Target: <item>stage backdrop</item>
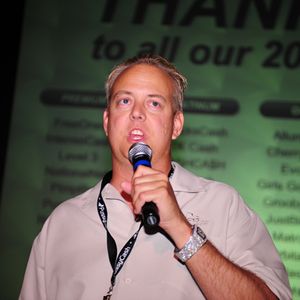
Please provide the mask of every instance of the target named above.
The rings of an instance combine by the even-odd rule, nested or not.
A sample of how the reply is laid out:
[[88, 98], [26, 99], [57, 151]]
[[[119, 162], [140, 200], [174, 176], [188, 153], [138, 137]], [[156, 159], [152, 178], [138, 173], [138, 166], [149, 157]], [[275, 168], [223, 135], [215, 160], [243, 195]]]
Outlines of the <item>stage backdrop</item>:
[[266, 224], [287, 268], [295, 300], [300, 298], [300, 119], [300, 9], [298, 0], [176, 1], [135, 0], [129, 1], [107, 0], [27, 0], [26, 5], [18, 72], [1, 207], [1, 264], [2, 299], [16, 299], [33, 239], [39, 231], [45, 219], [59, 203], [93, 186], [110, 167], [109, 147], [102, 129], [102, 113], [105, 106], [104, 81], [112, 67], [127, 57], [143, 53], [158, 53], [171, 60], [187, 76], [189, 84], [184, 103], [186, 123], [183, 134], [174, 145], [174, 158], [187, 168], [199, 175], [228, 183], [238, 189], [251, 208], [257, 212]]

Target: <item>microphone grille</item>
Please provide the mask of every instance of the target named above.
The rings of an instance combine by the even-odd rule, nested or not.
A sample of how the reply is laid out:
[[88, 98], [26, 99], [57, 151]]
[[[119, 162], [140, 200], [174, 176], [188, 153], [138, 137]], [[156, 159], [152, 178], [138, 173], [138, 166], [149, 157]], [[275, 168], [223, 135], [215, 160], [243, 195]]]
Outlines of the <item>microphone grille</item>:
[[152, 151], [150, 147], [146, 144], [142, 142], [137, 142], [139, 143], [134, 143], [130, 148], [128, 152], [128, 156], [131, 163], [133, 163], [133, 159], [138, 155], [147, 155], [149, 158], [150, 161], [152, 157]]

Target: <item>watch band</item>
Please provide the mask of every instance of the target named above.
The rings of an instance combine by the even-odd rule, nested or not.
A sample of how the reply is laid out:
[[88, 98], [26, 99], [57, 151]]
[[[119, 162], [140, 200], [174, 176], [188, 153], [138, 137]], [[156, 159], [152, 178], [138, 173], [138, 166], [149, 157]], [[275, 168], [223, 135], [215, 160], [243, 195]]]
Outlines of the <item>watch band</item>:
[[184, 263], [189, 259], [207, 242], [207, 238], [205, 234], [201, 229], [201, 228], [193, 224], [192, 229], [192, 234], [189, 239], [183, 247], [182, 249], [175, 248], [175, 252], [174, 250], [175, 255], [180, 261]]

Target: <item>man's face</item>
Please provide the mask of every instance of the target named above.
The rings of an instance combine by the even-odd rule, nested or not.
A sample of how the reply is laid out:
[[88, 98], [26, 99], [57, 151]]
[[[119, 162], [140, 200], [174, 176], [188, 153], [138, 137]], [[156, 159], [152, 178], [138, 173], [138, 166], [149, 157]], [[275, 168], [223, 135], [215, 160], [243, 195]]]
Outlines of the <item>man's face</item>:
[[139, 142], [143, 142], [149, 145], [153, 151], [153, 156], [152, 163], [155, 164], [155, 161], [166, 158], [170, 160], [170, 154], [171, 140], [176, 138], [180, 135], [183, 124], [183, 114], [180, 112], [175, 113], [172, 105], [173, 85], [171, 78], [163, 71], [156, 67], [142, 64], [131, 67], [122, 73], [116, 81], [112, 89], [110, 105], [103, 115], [103, 125], [111, 146], [113, 159], [120, 162], [125, 161], [128, 163], [128, 150], [133, 143]]

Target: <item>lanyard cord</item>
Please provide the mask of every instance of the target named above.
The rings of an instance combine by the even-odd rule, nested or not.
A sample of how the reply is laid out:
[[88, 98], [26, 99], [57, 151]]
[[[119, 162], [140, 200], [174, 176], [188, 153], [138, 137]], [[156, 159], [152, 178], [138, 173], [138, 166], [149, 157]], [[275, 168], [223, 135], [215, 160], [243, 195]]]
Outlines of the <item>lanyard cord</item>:
[[102, 196], [102, 192], [107, 183], [109, 183], [112, 177], [112, 170], [104, 176], [102, 181], [97, 203], [97, 208], [100, 219], [107, 233], [107, 246], [109, 257], [110, 263], [112, 267], [113, 271], [111, 279], [111, 286], [107, 294], [109, 300], [109, 296], [111, 296], [113, 288], [115, 284], [116, 277], [122, 268], [126, 260], [130, 254], [133, 248], [137, 238], [140, 230], [142, 226], [142, 222], [140, 225], [138, 230], [134, 234], [126, 243], [121, 250], [117, 257], [117, 246], [115, 241], [108, 229], [107, 226], [108, 215], [106, 206]]
[[[100, 219], [107, 233], [107, 246], [109, 257], [110, 263], [112, 267], [113, 271], [111, 279], [111, 285], [107, 294], [103, 299], [110, 299], [117, 276], [131, 252], [137, 239], [140, 230], [143, 225], [142, 221], [138, 229], [130, 239], [126, 243], [121, 250], [117, 257], [117, 247], [116, 243], [114, 239], [110, 233], [107, 227], [108, 214], [106, 206], [102, 196], [102, 192], [105, 186], [111, 181], [112, 175], [112, 171], [110, 171], [105, 174], [102, 180], [99, 194], [97, 202], [97, 208]], [[171, 168], [168, 177], [170, 178], [173, 176], [174, 170], [173, 166], [171, 164]]]

